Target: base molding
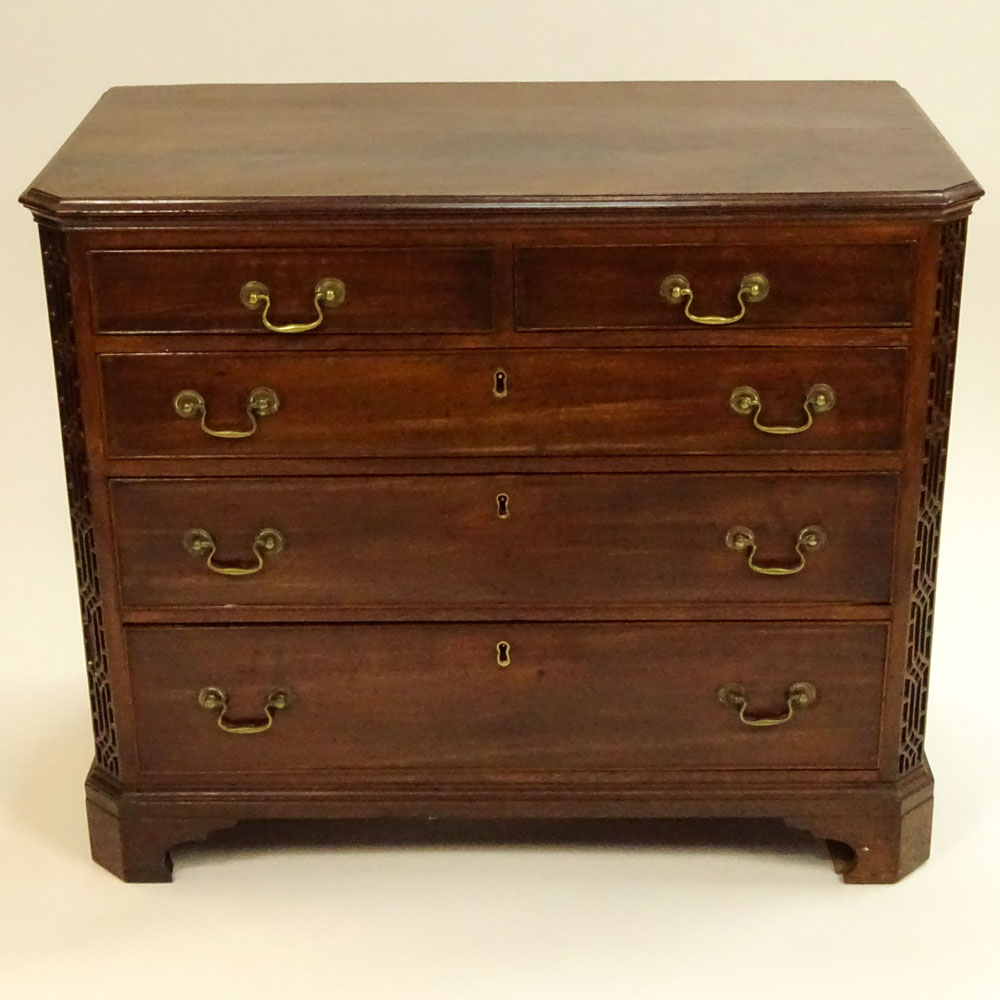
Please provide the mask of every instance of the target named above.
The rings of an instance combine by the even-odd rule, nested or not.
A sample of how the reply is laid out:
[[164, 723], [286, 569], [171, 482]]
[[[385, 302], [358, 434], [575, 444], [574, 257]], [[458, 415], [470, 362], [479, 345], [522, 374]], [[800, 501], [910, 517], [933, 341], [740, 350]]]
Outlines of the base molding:
[[254, 820], [309, 821], [363, 819], [377, 825], [380, 820], [436, 819], [459, 820], [557, 819], [564, 820], [633, 819], [776, 819], [830, 842], [835, 867], [848, 883], [894, 883], [916, 868], [929, 856], [934, 780], [925, 763], [896, 782], [778, 785], [752, 782], [726, 788], [710, 783], [623, 789], [591, 784], [588, 796], [561, 795], [557, 789], [504, 789], [496, 787], [316, 790], [145, 790], [126, 788], [95, 767], [86, 781], [87, 809], [93, 860], [127, 882], [169, 882], [172, 876], [171, 850], [179, 845], [202, 841], [215, 832]]

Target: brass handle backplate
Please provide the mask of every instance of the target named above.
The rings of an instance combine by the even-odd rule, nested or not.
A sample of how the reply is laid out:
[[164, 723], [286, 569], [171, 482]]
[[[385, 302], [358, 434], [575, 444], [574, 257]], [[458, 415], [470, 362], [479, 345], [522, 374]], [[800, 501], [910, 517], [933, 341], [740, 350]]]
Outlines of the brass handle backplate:
[[343, 303], [346, 297], [346, 286], [339, 278], [325, 278], [318, 282], [314, 290], [314, 305], [316, 312], [316, 319], [307, 323], [296, 323], [281, 325], [272, 324], [267, 317], [271, 306], [270, 291], [264, 283], [255, 280], [249, 281], [241, 288], [239, 298], [244, 307], [252, 311], [263, 310], [262, 323], [267, 330], [277, 333], [303, 333], [316, 329], [324, 321], [324, 310], [338, 306]]
[[264, 707], [265, 719], [260, 721], [246, 722], [235, 722], [227, 719], [228, 697], [225, 691], [215, 686], [202, 689], [198, 695], [198, 704], [205, 709], [212, 711], [218, 710], [217, 726], [227, 733], [237, 735], [251, 735], [263, 733], [272, 727], [274, 720], [274, 712], [288, 706], [288, 693], [282, 689], [275, 689], [269, 694]]
[[179, 416], [189, 419], [199, 417], [201, 429], [204, 433], [213, 437], [227, 439], [238, 439], [252, 436], [258, 429], [257, 418], [271, 415], [277, 412], [279, 405], [279, 400], [275, 391], [267, 387], [257, 387], [250, 392], [246, 409], [250, 424], [249, 428], [244, 430], [216, 430], [207, 426], [207, 410], [206, 403], [202, 395], [193, 389], [186, 389], [177, 393], [173, 401], [174, 410]]
[[746, 315], [747, 303], [759, 303], [768, 296], [770, 289], [769, 280], [761, 273], [750, 273], [743, 278], [737, 291], [738, 313], [729, 317], [693, 314], [691, 310], [694, 294], [690, 282], [686, 276], [679, 274], [673, 274], [663, 279], [660, 285], [660, 295], [672, 305], [679, 305], [683, 300], [685, 304], [684, 315], [695, 323], [707, 325], [726, 325], [738, 322]]
[[206, 567], [216, 574], [233, 577], [249, 576], [259, 572], [264, 566], [265, 555], [275, 555], [284, 548], [284, 538], [278, 530], [271, 528], [261, 529], [253, 539], [252, 549], [257, 564], [248, 566], [229, 566], [217, 564], [214, 560], [216, 545], [214, 538], [208, 531], [202, 528], [192, 528], [182, 538], [183, 548], [192, 556], [205, 559]]
[[796, 426], [766, 425], [760, 422], [762, 403], [760, 395], [757, 390], [749, 386], [739, 386], [732, 391], [729, 402], [732, 410], [741, 415], [753, 414], [753, 426], [759, 431], [774, 435], [789, 435], [801, 433], [809, 429], [813, 425], [814, 414], [827, 412], [835, 406], [836, 396], [831, 386], [822, 383], [814, 385], [807, 391], [803, 404], [806, 420], [803, 424]]
[[804, 528], [798, 533], [795, 544], [795, 551], [799, 560], [796, 566], [788, 567], [779, 567], [759, 566], [754, 560], [757, 546], [754, 532], [749, 528], [742, 526], [735, 526], [728, 531], [725, 538], [726, 546], [735, 551], [747, 551], [747, 565], [756, 573], [769, 576], [786, 576], [800, 573], [806, 564], [806, 551], [815, 551], [826, 543], [826, 534], [820, 526], [811, 525]]
[[817, 700], [818, 693], [816, 687], [808, 682], [796, 682], [786, 690], [786, 713], [777, 717], [747, 715], [748, 701], [744, 687], [734, 683], [723, 685], [716, 694], [721, 704], [737, 709], [740, 722], [750, 727], [771, 727], [790, 722], [796, 710], [809, 706]]

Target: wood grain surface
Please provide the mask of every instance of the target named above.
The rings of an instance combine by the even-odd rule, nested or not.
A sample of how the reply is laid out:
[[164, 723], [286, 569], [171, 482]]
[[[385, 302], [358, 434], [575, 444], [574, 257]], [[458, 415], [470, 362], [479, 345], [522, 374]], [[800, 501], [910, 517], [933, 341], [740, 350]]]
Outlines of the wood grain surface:
[[[863, 768], [875, 766], [885, 648], [884, 625], [776, 625], [717, 623], [653, 625], [594, 624], [189, 628], [131, 628], [127, 634], [130, 668], [135, 679], [140, 768], [147, 773], [196, 773], [252, 782], [281, 771], [397, 768], [457, 771], [490, 768], [533, 771], [590, 769]], [[746, 688], [751, 713], [776, 718], [786, 714], [787, 687], [798, 680], [815, 684], [819, 697], [781, 727], [749, 728], [716, 695], [721, 685], [737, 682]], [[233, 736], [218, 729], [217, 714], [198, 706], [198, 692], [210, 685], [228, 694], [227, 722], [257, 721], [272, 689], [287, 690], [289, 706], [276, 712], [272, 730], [252, 736]], [[509, 666], [498, 666], [497, 641], [509, 643]]]
[[[897, 478], [889, 475], [511, 475], [161, 480], [114, 480], [111, 485], [123, 602], [130, 607], [337, 605], [368, 607], [374, 619], [389, 619], [406, 607], [449, 608], [455, 616], [489, 607], [501, 619], [510, 603], [531, 604], [542, 618], [547, 606], [588, 606], [596, 616], [627, 617], [630, 604], [829, 601], [865, 604], [888, 602]], [[287, 543], [256, 575], [235, 578], [218, 575], [185, 551], [181, 540], [191, 528], [204, 528], [216, 539], [219, 564], [253, 565], [251, 542], [262, 528], [277, 528]], [[749, 526], [758, 536], [758, 564], [794, 566], [797, 533], [816, 524], [828, 534], [826, 546], [809, 555], [805, 569], [794, 576], [762, 576], [749, 570], [746, 553], [726, 548], [725, 535], [735, 525]], [[503, 495], [508, 518], [498, 516], [498, 497]]]
[[[484, 350], [397, 352], [241, 352], [181, 354], [110, 354], [101, 358], [108, 454], [117, 457], [205, 457], [209, 458], [563, 456], [816, 453], [892, 451], [900, 447], [907, 353], [901, 349], [792, 349]], [[272, 388], [279, 397], [278, 412], [260, 419], [255, 434], [243, 439], [218, 439], [203, 432], [199, 419], [183, 419], [172, 404], [177, 392], [190, 388], [203, 395], [209, 429], [247, 430], [251, 425], [246, 411], [251, 392], [260, 385]], [[741, 386], [755, 387], [762, 401], [761, 424], [801, 427], [807, 420], [803, 405], [810, 388], [825, 383], [836, 392], [836, 403], [800, 435], [765, 434], [729, 405], [733, 390]]]
[[396, 205], [429, 203], [429, 207], [538, 201], [621, 205], [706, 203], [723, 206], [776, 201], [813, 209], [877, 204], [941, 206], [982, 193], [968, 171], [906, 92], [891, 82], [661, 82], [212, 85], [114, 88], [107, 92], [25, 194], [27, 205], [58, 213], [166, 212], [252, 208], [260, 213], [297, 199], [313, 213], [359, 201]]

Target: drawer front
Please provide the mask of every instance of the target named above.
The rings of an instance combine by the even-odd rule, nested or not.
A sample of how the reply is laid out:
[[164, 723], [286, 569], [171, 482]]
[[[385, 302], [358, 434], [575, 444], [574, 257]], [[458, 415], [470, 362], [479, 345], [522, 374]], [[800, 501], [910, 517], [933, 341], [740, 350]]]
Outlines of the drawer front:
[[[547, 624], [417, 625], [298, 627], [136, 627], [127, 632], [140, 767], [144, 773], [193, 773], [255, 776], [266, 772], [385, 768], [442, 769], [550, 769], [875, 768], [886, 638], [882, 624]], [[767, 728], [741, 723], [737, 704], [723, 704], [718, 693], [726, 684], [742, 686], [747, 720], [786, 717], [789, 686], [804, 682], [815, 687], [815, 701], [794, 707], [788, 722]], [[224, 725], [266, 725], [265, 705], [274, 691], [286, 692], [286, 706], [272, 709], [273, 724], [266, 732], [231, 734], [218, 727], [223, 704], [199, 705], [199, 693], [213, 687], [226, 695]], [[507, 643], [507, 665], [498, 665], [497, 643]]]
[[[897, 478], [889, 475], [624, 475], [427, 476], [111, 481], [111, 495], [124, 603], [129, 607], [325, 606], [366, 609], [387, 616], [431, 606], [453, 614], [494, 609], [499, 617], [514, 603], [558, 618], [559, 606], [612, 608], [677, 602], [818, 601], [877, 603], [887, 602]], [[816, 525], [827, 538], [821, 549], [794, 551], [801, 531]], [[738, 525], [753, 530], [757, 551], [728, 547], [727, 536]], [[285, 543], [280, 553], [267, 550], [265, 537], [253, 547], [263, 529], [277, 529]], [[761, 575], [747, 565], [750, 554], [760, 568], [805, 568], [793, 575]], [[206, 565], [209, 554], [217, 568], [263, 568], [251, 575], [221, 576]], [[193, 528], [209, 533], [215, 552], [206, 544], [183, 543]]]
[[317, 284], [328, 277], [343, 282], [345, 293], [342, 303], [322, 310], [322, 321], [315, 330], [316, 334], [371, 332], [436, 333], [484, 332], [492, 329], [493, 253], [487, 249], [407, 249], [99, 251], [89, 255], [96, 330], [106, 333], [209, 332], [265, 334], [262, 309], [248, 309], [241, 300], [241, 291], [249, 281], [264, 283], [270, 296], [268, 319], [273, 325], [308, 324], [319, 318], [314, 297]]
[[[768, 280], [769, 290], [763, 301], [746, 303], [746, 314], [737, 323], [742, 327], [780, 327], [893, 326], [910, 324], [915, 267], [913, 243], [815, 246], [763, 242], [759, 244], [730, 244], [634, 246], [571, 246], [519, 248], [516, 253], [516, 325], [524, 330], [697, 327], [685, 314], [731, 317], [739, 313], [738, 292], [745, 276], [760, 273]], [[693, 294], [676, 302], [660, 294], [665, 277], [684, 275]]]
[[[608, 352], [585, 350], [507, 351], [181, 354], [177, 355], [112, 354], [101, 357], [108, 454], [119, 457], [267, 456], [272, 457], [415, 457], [497, 455], [629, 455], [638, 454], [868, 451], [895, 450], [900, 444], [907, 353], [902, 349], [741, 349], [654, 349]], [[247, 413], [255, 388], [271, 388], [278, 407], [258, 420]], [[816, 385], [832, 387], [833, 408], [804, 407]], [[733, 393], [742, 386], [755, 390], [760, 405], [741, 411]], [[204, 404], [185, 411], [177, 393], [194, 391]], [[754, 426], [754, 419], [769, 430], [813, 424], [800, 434], [769, 433]], [[246, 437], [216, 437], [208, 432], [254, 432]]]

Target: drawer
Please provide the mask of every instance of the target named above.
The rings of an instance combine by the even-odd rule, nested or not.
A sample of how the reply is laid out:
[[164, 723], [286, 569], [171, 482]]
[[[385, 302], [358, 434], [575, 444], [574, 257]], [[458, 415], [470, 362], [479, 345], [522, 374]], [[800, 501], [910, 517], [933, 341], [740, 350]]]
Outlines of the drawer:
[[[119, 457], [255, 456], [260, 457], [412, 457], [500, 455], [630, 455], [634, 454], [871, 451], [899, 448], [907, 357], [904, 349], [713, 349], [361, 352], [326, 353], [114, 354], [101, 356], [108, 455]], [[833, 408], [804, 407], [818, 385], [832, 387]], [[255, 388], [273, 391], [261, 407], [268, 415], [252, 418], [247, 414]], [[755, 390], [760, 405], [740, 410], [741, 386]], [[813, 424], [800, 434], [767, 433], [753, 424], [771, 428], [806, 426], [812, 414]], [[239, 438], [211, 436], [209, 432], [254, 432]]]
[[[126, 631], [140, 769], [147, 774], [192, 773], [253, 777], [267, 772], [389, 768], [560, 770], [631, 769], [875, 768], [887, 631], [878, 624], [823, 625], [720, 623], [634, 624], [547, 624], [264, 627], [135, 627]], [[741, 723], [737, 705], [720, 701], [720, 689], [733, 684], [743, 688], [744, 714], [749, 721], [787, 716], [790, 686], [803, 683], [813, 686], [787, 722], [766, 728]], [[286, 694], [285, 707], [269, 709], [274, 723], [265, 732], [232, 734], [218, 727], [266, 725], [268, 699], [279, 690]], [[218, 695], [208, 708], [198, 702], [206, 687], [225, 694], [225, 708]], [[506, 666], [498, 663], [497, 643], [506, 643]]]
[[[161, 480], [112, 480], [111, 497], [123, 599], [128, 607], [209, 607], [328, 606], [378, 615], [419, 614], [430, 608], [450, 614], [510, 616], [512, 608], [529, 608], [533, 617], [559, 617], [559, 607], [585, 607], [627, 614], [631, 605], [660, 606], [673, 602], [816, 601], [879, 603], [888, 601], [897, 479], [890, 475], [621, 474], [617, 475], [404, 476]], [[750, 555], [761, 569], [805, 567], [791, 575], [762, 575], [748, 566]], [[729, 534], [738, 525], [753, 531], [757, 549], [736, 548], [745, 533]], [[826, 543], [812, 551], [804, 531], [816, 525]], [[208, 556], [217, 568], [260, 569], [247, 575], [223, 575], [209, 569]], [[282, 551], [269, 550], [266, 530], [280, 532]]]
[[[492, 329], [493, 250], [472, 248], [294, 250], [137, 250], [92, 252], [89, 259], [95, 327], [101, 333], [213, 332], [266, 334], [262, 309], [248, 309], [241, 300], [241, 291], [249, 281], [263, 283], [269, 294], [268, 322], [275, 326], [312, 323], [322, 317], [315, 334], [371, 332], [407, 333], [426, 332], [443, 333], [480, 332]], [[316, 286], [331, 277], [343, 283], [344, 300], [326, 309], [316, 305]]]
[[[738, 293], [745, 276], [762, 273], [770, 286], [765, 299], [746, 303], [746, 313], [737, 323], [742, 327], [831, 327], [910, 325], [915, 271], [914, 243], [811, 245], [764, 242], [759, 243], [522, 247], [516, 251], [516, 327], [525, 330], [697, 327], [685, 314], [733, 317], [741, 311]], [[676, 301], [661, 295], [662, 282], [673, 274], [686, 277], [692, 295]]]

